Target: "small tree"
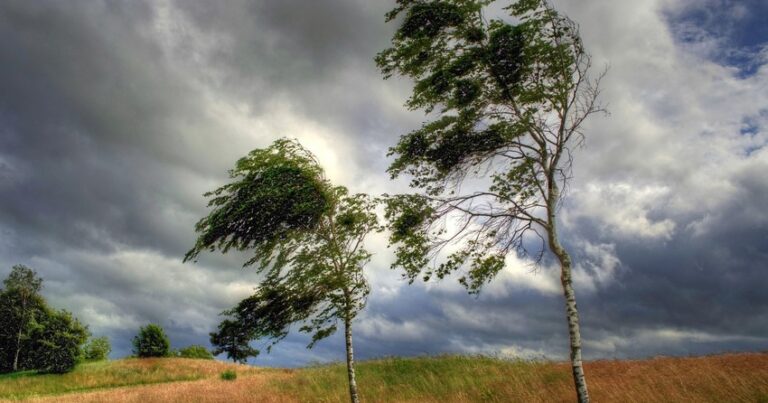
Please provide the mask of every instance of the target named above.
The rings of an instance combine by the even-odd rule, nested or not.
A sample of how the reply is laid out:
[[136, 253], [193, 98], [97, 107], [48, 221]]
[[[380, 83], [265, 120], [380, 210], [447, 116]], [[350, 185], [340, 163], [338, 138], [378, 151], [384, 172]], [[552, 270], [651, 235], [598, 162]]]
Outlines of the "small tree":
[[133, 351], [134, 355], [141, 358], [154, 357], [165, 357], [169, 355], [170, 351], [170, 342], [162, 327], [156, 324], [149, 324], [140, 328], [139, 333], [133, 338]]
[[227, 358], [237, 363], [246, 363], [248, 358], [258, 356], [260, 352], [250, 346], [250, 341], [256, 338], [248, 326], [232, 320], [227, 319], [218, 324], [218, 331], [210, 333], [210, 341], [214, 348], [213, 353], [215, 356], [226, 352]]
[[32, 346], [30, 355], [31, 367], [45, 373], [65, 373], [73, 370], [83, 355], [82, 346], [90, 336], [87, 327], [83, 325], [67, 311], [46, 310], [46, 314], [41, 321], [34, 326], [31, 336]]
[[352, 402], [359, 402], [356, 382], [352, 336], [352, 321], [365, 304], [369, 289], [362, 269], [372, 255], [363, 248], [364, 239], [370, 232], [380, 230], [374, 210], [376, 201], [363, 194], [349, 195], [346, 188], [329, 184], [314, 156], [296, 141], [281, 139], [268, 148], [255, 150], [239, 161], [230, 175], [234, 181], [208, 194], [213, 197], [209, 203], [215, 209], [195, 226], [200, 235], [194, 248], [186, 255], [185, 260], [193, 259], [203, 250], [253, 249], [256, 253], [245, 265], [255, 264], [266, 276], [256, 293], [229, 312], [237, 326], [249, 329], [251, 337], [269, 339], [273, 344], [285, 337], [292, 323], [304, 323], [300, 330], [312, 334], [310, 346], [336, 332], [338, 320], [344, 324], [347, 366], [350, 395]]
[[30, 328], [30, 324], [34, 319], [34, 314], [39, 310], [42, 299], [39, 295], [42, 285], [42, 279], [38, 277], [35, 271], [23, 265], [14, 265], [9, 275], [4, 281], [4, 318], [8, 328], [13, 334], [13, 345], [10, 350], [13, 357], [11, 367], [12, 371], [19, 370], [19, 359], [25, 339], [28, 335]]
[[112, 349], [108, 337], [102, 336], [103, 337], [91, 338], [84, 348], [84, 358], [89, 361], [98, 361], [107, 360], [110, 353]]
[[[459, 280], [472, 292], [477, 292], [503, 268], [508, 253], [527, 254], [537, 239], [542, 243], [533, 248], [535, 260], [540, 261], [547, 246], [559, 263], [570, 341], [572, 373], [579, 401], [589, 400], [582, 362], [578, 314], [572, 281], [571, 258], [559, 241], [556, 216], [571, 172], [571, 149], [582, 142], [581, 125], [588, 116], [602, 109], [596, 104], [600, 79], [592, 80], [587, 73], [592, 63], [582, 44], [576, 24], [554, 10], [547, 0], [519, 0], [506, 7], [517, 23], [484, 17], [484, 9], [494, 0], [397, 0], [397, 7], [387, 15], [387, 21], [402, 17], [391, 46], [377, 56], [377, 62], [386, 77], [398, 73], [416, 80], [407, 107], [433, 113], [434, 120], [405, 135], [390, 152], [396, 157], [389, 170], [393, 177], [406, 173], [413, 177], [411, 185], [424, 193], [391, 198], [386, 212], [392, 227], [391, 243], [397, 245], [395, 266], [403, 267], [409, 279], [443, 277], [461, 268], [468, 269]], [[447, 245], [458, 246], [438, 265], [426, 267]]]
[[213, 360], [214, 358], [210, 351], [202, 345], [191, 345], [178, 350], [178, 357], [184, 358], [197, 359], [204, 359]]

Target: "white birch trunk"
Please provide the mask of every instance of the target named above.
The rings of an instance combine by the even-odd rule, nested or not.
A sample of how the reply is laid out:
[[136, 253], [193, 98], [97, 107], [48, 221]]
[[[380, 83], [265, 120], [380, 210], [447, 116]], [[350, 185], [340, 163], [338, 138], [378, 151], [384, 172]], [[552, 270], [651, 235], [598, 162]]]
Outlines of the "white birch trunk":
[[[589, 398], [586, 380], [582, 363], [581, 342], [579, 326], [579, 319], [574, 289], [572, 285], [571, 260], [568, 253], [559, 242], [557, 232], [554, 201], [548, 207], [548, 238], [550, 248], [554, 255], [558, 258], [561, 268], [561, 283], [564, 296], [570, 343], [570, 356], [573, 378], [577, 394], [577, 399], [579, 403], [589, 403]], [[557, 200], [558, 193], [556, 187], [553, 193], [550, 192], [551, 200]]]
[[344, 319], [345, 331], [346, 357], [348, 380], [349, 384], [350, 398], [352, 403], [358, 403], [360, 402], [357, 389], [356, 379], [354, 365], [354, 355], [352, 339], [351, 319], [349, 312], [347, 312]]

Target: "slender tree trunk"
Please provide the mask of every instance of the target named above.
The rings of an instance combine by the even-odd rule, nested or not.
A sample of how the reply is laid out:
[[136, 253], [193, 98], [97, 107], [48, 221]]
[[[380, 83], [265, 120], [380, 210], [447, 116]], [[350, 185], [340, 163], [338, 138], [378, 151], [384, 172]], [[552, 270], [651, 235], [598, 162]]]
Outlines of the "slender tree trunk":
[[20, 327], [18, 332], [17, 335], [16, 347], [13, 365], [12, 371], [14, 371], [14, 372], [18, 370], [18, 361], [20, 353], [20, 343], [22, 332], [22, 328]]
[[21, 345], [20, 343], [22, 334], [26, 325], [26, 298], [24, 298], [24, 294], [22, 294], [21, 304], [22, 308], [20, 318], [19, 328], [17, 334], [16, 346], [13, 365], [12, 371], [18, 371], [18, 362], [20, 353]]
[[556, 227], [555, 206], [551, 204], [548, 208], [549, 229], [548, 230], [549, 246], [554, 255], [558, 258], [561, 268], [561, 282], [563, 290], [569, 332], [570, 344], [570, 355], [573, 378], [579, 403], [589, 403], [589, 398], [586, 380], [582, 363], [581, 344], [581, 340], [579, 326], [579, 319], [574, 290], [572, 285], [571, 262], [569, 254], [562, 246], [559, 241]]
[[344, 320], [345, 330], [346, 358], [349, 385], [350, 397], [352, 403], [360, 403], [358, 393], [354, 365], [354, 356], [352, 339], [351, 318], [350, 311], [346, 311]]

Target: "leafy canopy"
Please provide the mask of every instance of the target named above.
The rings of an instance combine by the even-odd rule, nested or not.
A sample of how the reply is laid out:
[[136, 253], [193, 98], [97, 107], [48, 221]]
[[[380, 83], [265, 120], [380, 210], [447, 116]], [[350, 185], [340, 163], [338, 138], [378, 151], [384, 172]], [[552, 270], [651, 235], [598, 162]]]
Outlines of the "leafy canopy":
[[[464, 266], [469, 269], [460, 281], [475, 293], [503, 267], [506, 254], [510, 252], [527, 253], [528, 234], [541, 241], [537, 259], [543, 254], [544, 233], [548, 232], [551, 220], [547, 212], [555, 209], [570, 171], [570, 149], [582, 141], [580, 126], [585, 117], [601, 109], [595, 104], [599, 79], [593, 81], [586, 75], [591, 62], [583, 47], [576, 25], [542, 0], [520, 0], [504, 8], [510, 15], [504, 19], [487, 19], [483, 11], [493, 0], [397, 0], [397, 7], [387, 15], [388, 21], [397, 20], [400, 24], [392, 40], [392, 46], [378, 54], [376, 61], [386, 78], [396, 74], [414, 79], [413, 92], [406, 104], [412, 110], [424, 110], [431, 119], [419, 128], [402, 136], [389, 153], [396, 158], [388, 170], [393, 178], [405, 173], [412, 178], [411, 186], [423, 190], [422, 195], [399, 195], [390, 198], [386, 213], [390, 223], [391, 243], [397, 245], [395, 266], [403, 267], [411, 280], [420, 275], [427, 279], [433, 276], [442, 277]], [[428, 262], [450, 243], [459, 246], [438, 265], [428, 268]]]
[[259, 355], [260, 351], [250, 346], [250, 341], [256, 338], [253, 331], [249, 326], [228, 319], [222, 321], [218, 326], [217, 331], [210, 333], [210, 341], [214, 348], [212, 354], [215, 355], [226, 353], [227, 358], [240, 363], [246, 363], [249, 357], [255, 357]]
[[112, 350], [111, 344], [107, 336], [103, 336], [101, 337], [91, 338], [88, 342], [83, 348], [84, 358], [90, 361], [98, 361], [107, 360], [109, 355]]
[[61, 373], [71, 371], [82, 357], [82, 347], [89, 335], [88, 329], [68, 312], [51, 308], [40, 294], [43, 280], [34, 270], [23, 265], [15, 265], [7, 278], [3, 281], [4, 289], [0, 290], [0, 365], [0, 372], [12, 371], [17, 357], [18, 370], [36, 370], [40, 372]]
[[264, 279], [255, 293], [224, 314], [228, 317], [211, 336], [212, 343], [220, 347], [216, 352], [227, 352], [230, 358], [238, 360], [259, 352], [247, 346], [246, 339], [270, 339], [269, 347], [286, 336], [292, 323], [301, 323], [300, 331], [312, 334], [311, 345], [335, 332], [337, 319], [350, 320], [364, 307], [369, 288], [362, 271], [371, 255], [362, 245], [369, 232], [381, 230], [375, 212], [376, 200], [364, 194], [350, 195], [346, 188], [332, 185], [324, 178], [324, 174], [315, 157], [294, 140], [280, 139], [267, 148], [255, 150], [239, 161], [230, 176], [234, 181], [209, 194], [214, 210], [195, 227], [201, 234], [196, 245], [187, 255], [187, 259], [194, 258], [204, 249], [227, 251], [231, 246], [240, 250], [253, 249], [255, 254], [245, 265], [256, 264]]
[[156, 324], [149, 324], [140, 328], [138, 333], [133, 340], [133, 351], [134, 355], [141, 358], [154, 357], [166, 357], [170, 355], [170, 342], [162, 327]]
[[322, 172], [314, 157], [297, 142], [286, 139], [280, 139], [266, 149], [256, 149], [237, 162], [235, 168], [229, 172], [232, 182], [206, 194], [210, 198], [208, 206], [215, 209], [197, 223], [195, 229], [200, 235], [195, 245], [185, 256], [185, 261], [195, 259], [203, 250], [227, 252], [231, 247], [240, 250], [254, 250], [254, 257], [244, 265], [258, 263], [262, 269], [271, 263], [282, 264], [283, 257], [303, 234], [315, 227], [329, 207], [327, 188]]
[[46, 309], [46, 314], [33, 325], [30, 337], [29, 360], [29, 367], [45, 373], [65, 373], [71, 371], [82, 358], [82, 351], [81, 347], [87, 340], [90, 334], [87, 327], [79, 322], [70, 312], [63, 310], [56, 310]]

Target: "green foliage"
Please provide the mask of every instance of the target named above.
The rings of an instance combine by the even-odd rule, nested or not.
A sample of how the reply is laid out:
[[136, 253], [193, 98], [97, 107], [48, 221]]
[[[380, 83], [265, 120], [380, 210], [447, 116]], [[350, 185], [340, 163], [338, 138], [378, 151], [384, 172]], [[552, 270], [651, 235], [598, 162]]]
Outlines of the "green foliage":
[[248, 357], [255, 357], [259, 355], [259, 350], [252, 348], [249, 343], [255, 337], [250, 327], [238, 322], [230, 320], [224, 320], [218, 326], [218, 331], [210, 333], [210, 343], [214, 346], [213, 355], [217, 355], [226, 353], [228, 359], [232, 359], [234, 362], [245, 363], [247, 362]]
[[162, 327], [156, 324], [149, 324], [140, 328], [139, 333], [133, 338], [133, 351], [134, 355], [141, 358], [152, 357], [165, 357], [170, 355], [170, 342]]
[[224, 370], [220, 375], [220, 379], [225, 380], [232, 381], [237, 379], [237, 375], [236, 371], [232, 370]]
[[35, 369], [44, 373], [65, 373], [71, 371], [82, 357], [81, 346], [87, 341], [89, 334], [87, 327], [83, 325], [69, 312], [63, 310], [59, 311], [48, 311], [41, 322], [37, 323], [31, 334], [32, 344], [30, 355]]
[[203, 346], [199, 345], [191, 345], [186, 347], [179, 349], [177, 355], [182, 358], [201, 359], [206, 359], [213, 360], [214, 358], [209, 350]]
[[104, 336], [96, 338], [91, 338], [88, 342], [83, 349], [84, 355], [85, 360], [92, 361], [98, 361], [107, 360], [112, 348], [108, 338], [109, 337]]
[[201, 251], [218, 249], [225, 253], [231, 248], [239, 250], [255, 250], [255, 256], [244, 265], [250, 265], [259, 262], [262, 269], [271, 263], [280, 264], [283, 260], [282, 255], [288, 253], [294, 239], [313, 229], [329, 208], [327, 185], [314, 156], [294, 141], [282, 138], [265, 149], [257, 149], [238, 161], [235, 168], [229, 172], [232, 182], [204, 195], [210, 198], [208, 206], [214, 208], [212, 212], [196, 224], [196, 230], [200, 235], [195, 245], [185, 256], [185, 261], [195, 259]]
[[25, 370], [35, 370], [40, 372], [61, 373], [71, 371], [82, 356], [81, 346], [88, 337], [88, 329], [68, 312], [51, 309], [39, 293], [42, 288], [42, 279], [31, 269], [22, 265], [13, 266], [11, 273], [3, 282], [5, 287], [0, 293], [0, 323], [4, 323], [0, 330], [0, 368], [3, 372]]
[[[388, 21], [400, 21], [391, 46], [377, 55], [376, 61], [386, 78], [396, 74], [414, 79], [413, 92], [406, 104], [411, 110], [422, 109], [431, 118], [418, 129], [404, 135], [389, 153], [395, 158], [388, 171], [394, 177], [405, 174], [411, 177], [411, 186], [424, 191], [422, 195], [395, 196], [388, 199], [387, 216], [391, 232], [390, 243], [396, 246], [394, 266], [404, 268], [408, 279], [442, 277], [463, 268], [467, 270], [458, 280], [472, 292], [477, 292], [503, 268], [505, 256], [512, 251], [525, 256], [534, 240], [541, 240], [541, 248], [535, 248], [537, 259], [541, 256], [551, 221], [570, 171], [570, 147], [581, 143], [580, 125], [588, 115], [601, 110], [596, 104], [599, 80], [591, 80], [587, 74], [591, 62], [583, 47], [576, 24], [556, 11], [545, 0], [520, 0], [506, 7], [511, 19], [487, 19], [483, 12], [492, 0], [397, 0], [397, 7], [387, 15]], [[449, 244], [457, 246], [451, 254], [442, 253]], [[429, 261], [440, 255], [441, 264], [429, 265]]]
[[[186, 256], [189, 260], [205, 249], [226, 251], [231, 247], [254, 250], [254, 256], [245, 265], [257, 263], [258, 270], [264, 274], [264, 279], [256, 293], [225, 314], [230, 317], [219, 326], [219, 331], [211, 334], [211, 343], [218, 347], [215, 353], [227, 352], [230, 359], [240, 361], [259, 353], [247, 345], [253, 339], [269, 340], [269, 346], [285, 337], [292, 323], [301, 323], [300, 331], [313, 335], [311, 345], [335, 332], [337, 319], [350, 321], [364, 305], [369, 289], [362, 270], [371, 255], [363, 246], [364, 237], [371, 232], [381, 230], [374, 211], [377, 201], [363, 194], [350, 195], [345, 188], [333, 186], [327, 181], [314, 156], [296, 141], [280, 139], [264, 150], [255, 150], [239, 161], [231, 176], [235, 181], [207, 195], [214, 197], [209, 204], [216, 208], [196, 228], [201, 234], [196, 245]], [[291, 175], [267, 180], [273, 172], [283, 172], [290, 168]]]

